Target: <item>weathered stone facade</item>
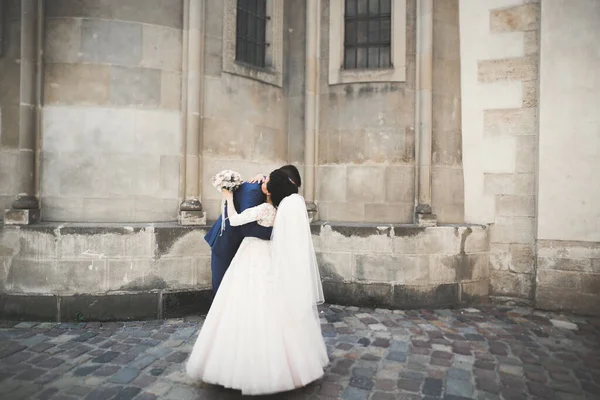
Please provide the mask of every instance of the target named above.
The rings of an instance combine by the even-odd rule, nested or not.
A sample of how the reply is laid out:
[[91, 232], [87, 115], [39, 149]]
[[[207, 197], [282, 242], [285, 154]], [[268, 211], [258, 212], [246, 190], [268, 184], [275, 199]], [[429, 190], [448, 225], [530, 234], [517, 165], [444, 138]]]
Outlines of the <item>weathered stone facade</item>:
[[[267, 0], [265, 68], [253, 68], [236, 61], [236, 0], [53, 0], [8, 0], [0, 3], [2, 48], [0, 60], [0, 214], [9, 209], [0, 232], [0, 313], [51, 298], [48, 318], [69, 318], [84, 295], [113, 306], [119, 298], [149, 298], [148, 317], [174, 303], [204, 299], [210, 282], [209, 249], [202, 239], [206, 219], [217, 219], [221, 199], [210, 183], [210, 177], [222, 168], [236, 169], [247, 178], [291, 161], [303, 171], [303, 192], [314, 220], [313, 231], [327, 297], [331, 301], [403, 308], [458, 304], [492, 298], [597, 314], [592, 304], [598, 300], [600, 217], [594, 206], [600, 199], [599, 189], [589, 186], [598, 167], [598, 57], [593, 39], [600, 10], [593, 0], [567, 6], [556, 0], [392, 0], [390, 14], [392, 29], [390, 68], [351, 70], [341, 68], [344, 45], [344, 0]], [[554, 176], [567, 191], [552, 185]], [[40, 216], [43, 223], [24, 226]], [[561, 107], [560, 98], [568, 99], [569, 107]], [[104, 318], [102, 310], [86, 310]], [[579, 139], [574, 146], [567, 132]], [[578, 24], [580, 35], [570, 32]]]

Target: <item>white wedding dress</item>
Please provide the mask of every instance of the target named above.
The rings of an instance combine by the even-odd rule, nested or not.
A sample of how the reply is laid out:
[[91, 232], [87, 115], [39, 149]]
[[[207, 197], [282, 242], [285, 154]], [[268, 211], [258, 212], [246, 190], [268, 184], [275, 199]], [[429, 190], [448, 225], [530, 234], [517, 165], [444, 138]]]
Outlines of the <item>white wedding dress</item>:
[[264, 226], [274, 226], [272, 241], [267, 241], [255, 238], [245, 238], [227, 270], [194, 346], [186, 367], [189, 376], [205, 382], [239, 390], [246, 395], [268, 394], [287, 391], [303, 386], [323, 376], [323, 369], [329, 362], [321, 330], [316, 304], [323, 301], [322, 289], [307, 216], [304, 199], [298, 195], [292, 195], [282, 201], [277, 215], [274, 207], [266, 203], [229, 217], [231, 225], [236, 226], [255, 221]]

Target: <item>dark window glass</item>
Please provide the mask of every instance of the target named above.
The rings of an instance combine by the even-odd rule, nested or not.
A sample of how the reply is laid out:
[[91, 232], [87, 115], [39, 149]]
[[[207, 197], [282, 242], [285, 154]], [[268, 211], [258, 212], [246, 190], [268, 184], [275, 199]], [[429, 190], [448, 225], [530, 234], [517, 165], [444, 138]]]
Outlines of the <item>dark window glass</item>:
[[387, 68], [391, 66], [391, 0], [345, 0], [344, 69], [379, 68]]
[[253, 66], [261, 68], [265, 68], [266, 48], [268, 45], [266, 42], [266, 23], [269, 18], [266, 14], [266, 0], [237, 0], [237, 7], [236, 36], [236, 61]]

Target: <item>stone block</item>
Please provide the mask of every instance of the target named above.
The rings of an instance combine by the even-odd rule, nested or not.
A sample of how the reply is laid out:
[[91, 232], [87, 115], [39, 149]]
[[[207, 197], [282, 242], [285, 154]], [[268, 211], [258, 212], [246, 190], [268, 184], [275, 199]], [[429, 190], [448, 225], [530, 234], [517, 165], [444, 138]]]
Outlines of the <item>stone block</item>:
[[490, 251], [490, 246], [488, 232], [487, 228], [483, 226], [469, 226], [461, 233], [463, 240], [463, 246], [462, 251], [468, 254], [475, 253], [486, 253]]
[[414, 206], [414, 202], [408, 202], [404, 203], [380, 204], [365, 204], [365, 220], [370, 222], [391, 223], [411, 223], [413, 219]]
[[318, 205], [319, 213], [319, 219], [324, 221], [343, 222], [361, 222], [365, 221], [365, 205], [362, 203], [329, 202], [328, 202], [319, 201]]
[[481, 281], [463, 282], [460, 284], [461, 296], [461, 302], [466, 303], [480, 302], [488, 297], [490, 288], [489, 280], [479, 280]]
[[549, 310], [575, 312], [590, 315], [600, 315], [600, 310], [598, 307], [598, 301], [600, 301], [600, 296], [582, 293], [580, 291], [566, 290], [558, 290], [555, 288], [550, 288], [538, 287], [536, 291], [536, 307], [542, 309]]
[[1, 127], [0, 136], [0, 145], [5, 149], [18, 149], [20, 136], [19, 131], [19, 106], [6, 106], [0, 108], [0, 129]]
[[196, 287], [203, 288], [212, 288], [212, 280], [211, 259], [210, 255], [195, 258], [194, 263], [196, 278]]
[[540, 257], [538, 255], [537, 262], [537, 266], [538, 270], [542, 270], [546, 269], [551, 270], [567, 271], [580, 272], [600, 272], [600, 270], [594, 271], [592, 264], [594, 260], [586, 259], [562, 258]]
[[161, 84], [160, 107], [165, 109], [174, 110], [181, 110], [181, 93], [182, 79], [181, 74], [167, 71], [161, 71]]
[[443, 167], [437, 166], [432, 168], [432, 207], [441, 223], [460, 223], [464, 222], [464, 180], [462, 168]]
[[157, 261], [155, 270], [158, 277], [164, 280], [168, 285], [168, 287], [173, 289], [191, 287], [195, 285], [195, 272], [193, 267], [192, 258], [168, 257], [163, 257]]
[[516, 108], [512, 109], [500, 109], [484, 110], [484, 134], [491, 135], [509, 135], [513, 136], [528, 135], [536, 135], [537, 131], [537, 115], [536, 108]]
[[347, 200], [351, 202], [360, 202], [383, 203], [385, 198], [385, 167], [369, 166], [347, 166], [346, 195]]
[[210, 308], [212, 302], [213, 296], [212, 290], [194, 290], [192, 291], [183, 291], [163, 293], [162, 300], [162, 318], [179, 318], [191, 315], [203, 315], [207, 313]]
[[393, 306], [402, 309], [438, 307], [447, 307], [459, 304], [459, 288], [457, 283], [448, 283], [450, 284], [428, 285], [395, 285], [393, 292]]
[[346, 224], [328, 224], [323, 226], [319, 232], [320, 242], [320, 246], [323, 251], [342, 252], [346, 252], [350, 250], [354, 252], [371, 253], [389, 253], [392, 249], [392, 242], [391, 233], [389, 227], [377, 227], [348, 223]]
[[319, 132], [319, 158], [322, 164], [347, 164], [351, 163], [360, 164], [364, 162], [366, 157], [365, 152], [366, 135], [364, 129], [331, 129]]
[[146, 24], [165, 26], [178, 29], [183, 28], [183, 2], [180, 0], [127, 0], [129, 1], [114, 4], [110, 2], [103, 8], [109, 8], [114, 19], [128, 21], [134, 21]]
[[178, 221], [181, 225], [188, 226], [205, 226], [207, 221], [206, 216], [206, 212], [200, 211], [179, 211]]
[[[42, 157], [44, 165], [44, 171], [52, 170], [56, 171], [58, 168], [57, 162], [59, 158], [57, 153], [62, 152], [71, 152], [83, 150], [87, 146], [94, 145], [88, 141], [94, 139], [86, 135], [85, 124], [86, 109], [79, 107], [51, 106], [45, 106], [42, 115], [42, 126], [44, 139], [42, 145], [43, 152]], [[112, 118], [106, 119], [107, 115], [103, 115], [102, 121], [107, 124], [111, 125]], [[49, 193], [44, 190], [44, 195], [60, 195], [60, 193]], [[44, 185], [44, 176], [42, 179], [42, 185]], [[101, 129], [101, 125], [95, 128]]]
[[366, 160], [373, 163], [407, 163], [411, 162], [413, 158], [414, 148], [411, 146], [412, 142], [412, 138], [405, 135], [405, 128], [401, 125], [396, 127], [372, 127], [366, 128], [366, 138], [364, 142], [359, 142], [363, 147]]
[[178, 29], [167, 28], [151, 25], [143, 25], [143, 44], [142, 67], [153, 68], [172, 71], [181, 71], [182, 65], [182, 31]]
[[81, 28], [82, 20], [75, 18], [48, 18], [45, 22], [44, 47], [44, 60], [48, 63], [76, 63], [80, 61], [81, 55], [81, 38], [82, 30]]
[[520, 57], [518, 58], [511, 58], [496, 60], [484, 60], [478, 62], [478, 81], [481, 83], [490, 83], [502, 81], [523, 81], [536, 80], [538, 74], [537, 57]]
[[208, 232], [204, 229], [190, 228], [185, 228], [176, 226], [171, 228], [162, 228], [156, 231], [155, 235], [156, 247], [156, 253], [159, 257], [166, 256], [171, 258], [190, 257], [194, 258], [209, 255], [211, 250], [204, 240], [204, 235]]
[[32, 294], [37, 293], [48, 294], [64, 288], [65, 284], [64, 277], [57, 274], [57, 267], [56, 260], [48, 259], [42, 260], [14, 258], [10, 264], [6, 283], [14, 292]]
[[580, 279], [581, 277], [581, 288], [582, 292], [595, 295], [600, 295], [600, 274], [581, 274]]
[[404, 234], [400, 229], [395, 229], [393, 240], [393, 249], [394, 253], [403, 254], [459, 254], [461, 247], [461, 238], [464, 230], [457, 227], [431, 227], [418, 229], [408, 231]]
[[524, 32], [524, 52], [526, 56], [538, 56], [540, 52], [540, 39], [539, 41], [540, 35], [539, 30], [533, 30], [535, 31]]
[[533, 279], [533, 275], [512, 273], [508, 271], [490, 270], [490, 295], [514, 297], [524, 299], [530, 299], [533, 293], [532, 289]]
[[498, 33], [524, 31], [531, 31], [539, 28], [540, 10], [540, 4], [530, 3], [501, 9], [491, 10], [490, 15], [490, 31], [493, 33]]
[[109, 227], [104, 226], [91, 230], [86, 230], [85, 227], [76, 227], [70, 231], [66, 232], [62, 230], [58, 232], [58, 256], [62, 259], [77, 259], [88, 258], [92, 259], [129, 257], [133, 259], [138, 258], [144, 259], [151, 258], [154, 254], [154, 227], [145, 227], [138, 230], [134, 230], [124, 229], [117, 232], [111, 231]]
[[61, 296], [60, 303], [60, 315], [62, 321], [70, 321], [77, 320], [77, 316], [80, 315], [87, 321], [133, 321], [151, 319], [158, 319], [159, 299], [159, 293], [153, 292], [147, 292], [145, 293], [123, 293], [107, 295], [83, 295]]
[[517, 195], [530, 196], [534, 194], [535, 184], [534, 175], [530, 173], [512, 174], [502, 174], [496, 173], [492, 174], [484, 174], [484, 179], [485, 193], [492, 195]]
[[139, 66], [143, 59], [143, 25], [136, 23], [108, 20], [84, 19], [82, 22], [82, 32], [81, 61], [88, 63], [98, 63], [128, 66]]
[[212, 18], [206, 18], [206, 24], [205, 31], [206, 35], [211, 36], [217, 38], [222, 38], [223, 32], [223, 22], [224, 2], [217, 0], [210, 0], [206, 2], [205, 11], [206, 15], [210, 15]]
[[[456, 61], [460, 60], [460, 40], [458, 18], [458, 12], [454, 15], [449, 15], [443, 16], [444, 20], [436, 20], [436, 14], [439, 14], [439, 5], [443, 3], [448, 4], [453, 2], [446, 1], [441, 3], [434, 3], [433, 43], [434, 73], [435, 75], [436, 63], [437, 60], [452, 61]], [[454, 79], [458, 78], [457, 82], [460, 84], [460, 74]], [[460, 94], [460, 90], [454, 93]], [[434, 82], [434, 88], [436, 86]]]
[[366, 254], [358, 254], [354, 256], [354, 267], [353, 276], [357, 281], [395, 283], [414, 284], [425, 283], [429, 282], [429, 257], [416, 255], [412, 256], [400, 255], [392, 255], [380, 254], [376, 255]]
[[502, 195], [496, 196], [496, 215], [504, 217], [535, 217], [535, 196]]
[[91, 258], [82, 260], [69, 260], [63, 259], [58, 262], [56, 273], [61, 280], [64, 279], [61, 283], [61, 292], [74, 294], [81, 293], [88, 293], [92, 294], [104, 292], [108, 290], [108, 271], [106, 259], [94, 259]]
[[538, 159], [537, 154], [538, 144], [536, 136], [521, 136], [516, 139], [515, 173], [535, 173], [536, 169], [536, 164]]
[[169, 222], [176, 221], [177, 219], [179, 207], [179, 198], [173, 198], [169, 199], [165, 198], [147, 197], [135, 196], [135, 222]]
[[318, 201], [329, 201], [342, 202], [346, 201], [347, 170], [345, 166], [320, 166], [317, 171], [318, 197]]
[[414, 202], [414, 189], [415, 167], [411, 165], [391, 165], [385, 167], [385, 201], [390, 203], [395, 202]]
[[41, 204], [44, 221], [57, 221], [66, 222], [70, 221], [75, 222], [80, 222], [83, 217], [83, 199], [72, 197], [46, 196]]
[[581, 287], [581, 274], [575, 272], [565, 271], [543, 270], [539, 270], [537, 274], [537, 281], [538, 287], [552, 287], [559, 288], [576, 290]]
[[110, 93], [110, 73], [109, 66], [105, 65], [83, 64], [66, 64], [50, 63], [45, 66], [44, 93], [44, 104], [51, 104], [105, 105], [108, 104]]
[[21, 67], [19, 62], [16, 60], [2, 60], [3, 78], [0, 82], [0, 104], [5, 105], [18, 105], [20, 102], [20, 71]]
[[317, 258], [321, 275], [321, 279], [329, 281], [334, 281], [347, 282], [352, 281], [352, 254], [349, 252], [321, 252], [323, 251], [317, 253]]
[[83, 213], [82, 220], [88, 222], [104, 222], [127, 221], [133, 221], [135, 217], [135, 199], [131, 197], [120, 198], [112, 197], [86, 197], [82, 199], [83, 205]]
[[388, 284], [365, 284], [349, 283], [330, 281], [324, 281], [323, 286], [324, 294], [326, 302], [334, 304], [368, 307], [383, 307], [391, 305], [392, 293], [392, 286]]
[[157, 279], [153, 273], [154, 263], [153, 259], [107, 259], [107, 269], [108, 273], [107, 280], [107, 290], [112, 291], [146, 291], [154, 289], [161, 289], [165, 287], [164, 281]]
[[528, 82], [523, 82], [522, 87], [523, 93], [522, 98], [523, 96], [522, 108], [536, 108], [538, 103], [538, 85], [537, 81], [526, 81]]
[[533, 245], [529, 245], [511, 244], [509, 248], [510, 255], [510, 259], [509, 270], [512, 272], [521, 273], [525, 273], [529, 274], [534, 272], [535, 266], [535, 249]]
[[[72, 111], [82, 113], [84, 117], [84, 128], [82, 133], [78, 129], [70, 135], [79, 137], [75, 141], [74, 150], [81, 151], [89, 151], [91, 146], [97, 151], [109, 153], [133, 153], [138, 152], [140, 148], [135, 141], [135, 121], [136, 111], [131, 109], [104, 108], [89, 107]], [[59, 139], [56, 147], [57, 151], [64, 152], [64, 148], [60, 150], [64, 143], [64, 139]], [[62, 138], [66, 135], [62, 132]]]
[[19, 153], [16, 151], [0, 151], [0, 185], [2, 193], [6, 193], [15, 196], [19, 192], [19, 188], [17, 186], [17, 173], [14, 172], [18, 170], [19, 162]]
[[41, 217], [41, 213], [39, 209], [23, 209], [19, 210], [15, 209], [6, 209], [4, 213], [4, 225], [28, 225], [33, 224], [40, 221]]
[[178, 111], [148, 110], [137, 110], [135, 113], [135, 138], [134, 142], [137, 152], [141, 153], [165, 155], [175, 155], [179, 156], [181, 151], [181, 115]]
[[489, 255], [485, 254], [476, 254], [436, 255], [430, 256], [430, 266], [429, 270], [430, 282], [435, 283], [449, 283], [466, 280], [480, 280], [489, 278]]
[[495, 224], [490, 227], [490, 241], [496, 243], [508, 243], [533, 244], [535, 240], [535, 218], [531, 217], [497, 217]]
[[538, 240], [538, 257], [561, 258], [584, 259], [591, 259], [600, 258], [600, 243], [596, 242], [570, 241]]
[[153, 108], [158, 107], [161, 102], [161, 93], [162, 89], [161, 82], [161, 73], [159, 70], [146, 68], [131, 68], [116, 66], [111, 66], [110, 71], [110, 83], [111, 87], [110, 94], [110, 105], [135, 107], [138, 106]]
[[0, 316], [3, 320], [22, 321], [49, 321], [56, 322], [58, 317], [58, 297], [54, 295], [29, 295], [4, 293], [0, 295]]

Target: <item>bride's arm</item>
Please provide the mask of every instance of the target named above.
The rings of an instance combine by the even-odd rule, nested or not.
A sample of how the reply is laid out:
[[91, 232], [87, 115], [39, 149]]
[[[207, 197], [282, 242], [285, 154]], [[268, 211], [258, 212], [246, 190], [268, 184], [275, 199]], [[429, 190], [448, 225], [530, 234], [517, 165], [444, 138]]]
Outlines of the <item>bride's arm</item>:
[[242, 213], [238, 214], [234, 204], [233, 198], [233, 194], [228, 191], [223, 191], [223, 196], [227, 203], [227, 213], [229, 221], [231, 226], [238, 226], [247, 224], [253, 222], [258, 221], [261, 217], [265, 211], [266, 203], [261, 204], [257, 206], [246, 209]]

